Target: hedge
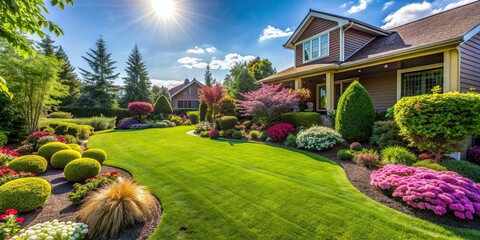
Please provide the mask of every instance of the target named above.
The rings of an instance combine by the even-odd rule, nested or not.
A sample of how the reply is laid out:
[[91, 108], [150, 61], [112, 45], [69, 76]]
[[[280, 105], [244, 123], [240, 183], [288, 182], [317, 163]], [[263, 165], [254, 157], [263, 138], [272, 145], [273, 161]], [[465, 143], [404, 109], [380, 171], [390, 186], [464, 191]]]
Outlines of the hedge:
[[238, 121], [238, 119], [234, 116], [224, 116], [217, 119], [219, 126], [220, 129], [222, 130], [226, 130], [233, 129], [237, 123]]
[[120, 119], [129, 117], [128, 109], [124, 108], [110, 108], [88, 107], [81, 107], [63, 106], [65, 107], [60, 107], [60, 110], [63, 111], [72, 113], [73, 116], [77, 118], [84, 118], [102, 116], [102, 115], [106, 117], [116, 117], [117, 121], [121, 120]]
[[51, 193], [51, 186], [48, 181], [44, 179], [36, 177], [29, 177], [27, 178], [23, 178], [10, 181], [1, 186], [0, 187], [0, 212], [4, 212], [11, 207], [21, 213], [31, 211], [41, 206], [46, 203]]
[[286, 122], [291, 124], [297, 127], [304, 126], [302, 127], [308, 128], [314, 125], [321, 125], [321, 121], [320, 114], [315, 112], [290, 112], [288, 113], [284, 113], [282, 116], [283, 122]]

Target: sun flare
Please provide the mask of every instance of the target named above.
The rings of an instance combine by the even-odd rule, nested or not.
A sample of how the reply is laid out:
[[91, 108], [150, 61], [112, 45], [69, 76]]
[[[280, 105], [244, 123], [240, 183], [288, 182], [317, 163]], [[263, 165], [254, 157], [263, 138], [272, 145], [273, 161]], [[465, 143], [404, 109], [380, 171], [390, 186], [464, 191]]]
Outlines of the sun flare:
[[152, 5], [154, 9], [154, 10], [159, 17], [166, 18], [172, 17], [175, 13], [176, 10], [174, 0], [151, 0]]

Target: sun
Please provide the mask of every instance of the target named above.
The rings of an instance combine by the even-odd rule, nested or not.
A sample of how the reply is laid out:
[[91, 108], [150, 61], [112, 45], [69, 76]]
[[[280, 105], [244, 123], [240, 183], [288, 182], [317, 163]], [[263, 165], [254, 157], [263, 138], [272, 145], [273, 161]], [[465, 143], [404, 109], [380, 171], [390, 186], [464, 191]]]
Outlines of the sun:
[[172, 17], [175, 13], [176, 10], [174, 0], [151, 0], [152, 6], [157, 15], [162, 18], [167, 18]]

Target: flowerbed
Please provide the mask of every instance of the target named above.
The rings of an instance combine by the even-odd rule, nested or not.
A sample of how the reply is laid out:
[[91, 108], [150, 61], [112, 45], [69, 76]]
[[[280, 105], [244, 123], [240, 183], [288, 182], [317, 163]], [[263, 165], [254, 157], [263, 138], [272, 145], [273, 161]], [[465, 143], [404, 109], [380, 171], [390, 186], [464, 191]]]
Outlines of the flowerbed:
[[17, 212], [15, 209], [7, 209], [5, 213], [4, 214], [0, 214], [0, 239], [4, 239], [8, 237], [10, 237], [16, 233], [20, 230], [20, 225], [24, 220], [24, 218], [21, 218], [16, 216]]
[[395, 165], [390, 164], [378, 170], [372, 172], [370, 184], [382, 190], [392, 191], [392, 196], [400, 198], [409, 205], [415, 208], [424, 209], [432, 211], [438, 215], [443, 215], [452, 211], [455, 216], [461, 219], [473, 219], [475, 215], [480, 215], [480, 184], [476, 184], [471, 180], [451, 171], [443, 171], [441, 172], [421, 167], [416, 168], [399, 164]]
[[13, 236], [12, 240], [21, 240], [34, 239], [45, 240], [49, 239], [62, 240], [77, 240], [84, 239], [88, 231], [88, 226], [83, 223], [77, 223], [69, 221], [67, 222], [60, 222], [57, 220], [37, 224], [26, 229], [20, 230], [17, 235]]
[[87, 179], [85, 184], [75, 183], [73, 187], [73, 189], [68, 195], [69, 199], [76, 205], [80, 204], [83, 199], [89, 194], [93, 191], [102, 186], [106, 184], [110, 184], [114, 182], [120, 175], [115, 171], [111, 171], [113, 172], [107, 172], [95, 177]]
[[267, 134], [270, 139], [275, 142], [280, 142], [284, 140], [288, 135], [289, 134], [295, 133], [296, 129], [295, 128], [292, 124], [288, 123], [279, 123], [274, 125], [273, 125], [267, 129]]
[[0, 166], [0, 186], [12, 180], [13, 180], [26, 177], [33, 177], [36, 175], [32, 173], [28, 173], [24, 171], [19, 171], [18, 173], [13, 170], [8, 168], [5, 166]]
[[17, 157], [20, 157], [21, 155], [21, 154], [8, 148], [0, 146], [0, 166], [5, 165], [6, 165], [11, 161]]

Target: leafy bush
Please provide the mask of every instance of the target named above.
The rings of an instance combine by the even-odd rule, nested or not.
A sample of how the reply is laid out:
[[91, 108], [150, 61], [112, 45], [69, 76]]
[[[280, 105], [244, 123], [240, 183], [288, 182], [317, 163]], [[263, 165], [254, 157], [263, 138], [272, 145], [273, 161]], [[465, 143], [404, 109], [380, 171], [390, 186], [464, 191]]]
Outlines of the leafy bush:
[[6, 133], [2, 131], [0, 131], [0, 146], [5, 146], [8, 142], [8, 138]]
[[53, 112], [49, 114], [48, 114], [47, 118], [59, 118], [68, 119], [73, 118], [72, 114], [69, 112], [57, 111], [59, 112]]
[[36, 224], [25, 229], [20, 230], [16, 236], [12, 239], [20, 240], [35, 239], [53, 239], [57, 240], [71, 239], [80, 240], [84, 239], [89, 230], [87, 225], [82, 223], [77, 223], [69, 221], [67, 222], [60, 222], [56, 219], [48, 222], [40, 223]]
[[0, 186], [6, 183], [7, 182], [17, 179], [27, 177], [34, 177], [35, 175], [35, 174], [22, 171], [17, 172], [4, 166], [0, 166]]
[[36, 146], [35, 144], [35, 149], [37, 149], [37, 150], [43, 146], [44, 145], [48, 143], [55, 142], [61, 142], [66, 143], [66, 139], [65, 141], [58, 141], [60, 140], [58, 139], [63, 140], [65, 139], [54, 136], [44, 136], [38, 140]]
[[71, 143], [73, 144], [66, 144], [70, 147], [72, 148], [70, 149], [80, 152], [81, 150], [81, 146], [77, 144]]
[[77, 143], [78, 139], [75, 137], [71, 135], [66, 135], [64, 136], [63, 136], [67, 144]]
[[142, 115], [148, 115], [154, 111], [154, 108], [152, 104], [146, 102], [142, 102], [138, 101], [136, 102], [132, 102], [128, 103], [128, 111], [130, 114], [138, 116], [140, 123]]
[[86, 118], [102, 116], [109, 117], [116, 117], [117, 120], [124, 118], [129, 117], [128, 110], [124, 108], [111, 108], [89, 107], [82, 107], [67, 106], [63, 107], [60, 107], [60, 110], [72, 113], [72, 115], [76, 118]]
[[101, 169], [101, 165], [97, 160], [89, 158], [80, 158], [75, 160], [74, 160], [67, 164], [64, 170], [64, 173], [65, 177], [68, 181], [75, 182], [79, 182], [95, 176], [98, 175]]
[[82, 157], [82, 156], [79, 151], [77, 151], [72, 149], [68, 149], [70, 150], [62, 150], [55, 153], [52, 157], [50, 161], [51, 164], [53, 168], [62, 169], [64, 169], [67, 164], [74, 160]]
[[207, 122], [203, 121], [205, 122], [201, 122], [195, 125], [195, 130], [193, 131], [197, 134], [201, 134], [199, 133], [206, 131], [208, 132], [213, 129], [213, 127], [211, 123]]
[[394, 121], [378, 121], [374, 123], [372, 130], [372, 134], [370, 138], [370, 144], [378, 145], [380, 149], [390, 146], [406, 146], [402, 138], [399, 134], [399, 129]]
[[240, 139], [244, 137], [243, 133], [240, 131], [234, 130], [231, 136], [232, 136], [233, 139]]
[[77, 137], [81, 139], [87, 139], [94, 132], [94, 128], [92, 126], [88, 125], [79, 125], [75, 123], [65, 122], [58, 122], [54, 123], [50, 123], [49, 127], [50, 126], [55, 126], [55, 134], [60, 135], [71, 135]]
[[443, 215], [449, 212], [453, 213], [457, 217], [463, 219], [473, 219], [473, 215], [480, 215], [480, 186], [476, 184], [469, 179], [465, 178], [454, 172], [448, 171], [437, 171], [425, 168], [418, 168], [401, 165], [393, 165], [389, 164], [381, 169], [373, 172], [370, 177], [372, 186], [376, 187], [382, 190], [388, 190], [392, 192], [392, 196], [400, 198], [409, 205], [415, 208], [424, 209], [432, 211], [438, 215]]
[[475, 146], [469, 149], [468, 148], [467, 155], [467, 160], [478, 165], [480, 165], [480, 146]]
[[447, 92], [440, 94], [428, 94], [410, 97], [405, 97], [399, 100], [394, 107], [394, 112], [395, 120], [400, 129], [400, 134], [414, 146], [423, 151], [428, 151], [434, 155], [437, 162], [442, 158], [443, 154], [458, 151], [463, 148], [465, 136], [480, 135], [480, 94], [472, 93]]
[[385, 165], [388, 164], [398, 164], [411, 165], [417, 161], [417, 160], [416, 156], [407, 149], [403, 147], [399, 146], [391, 146], [384, 148], [381, 152], [382, 163]]
[[376, 167], [381, 165], [380, 157], [378, 154], [364, 153], [359, 153], [358, 155], [357, 153], [353, 159], [354, 162], [360, 165], [364, 166], [368, 168]]
[[7, 209], [4, 214], [0, 214], [0, 239], [11, 239], [12, 236], [20, 230], [21, 226], [20, 224], [23, 223], [24, 219], [16, 216], [17, 212], [15, 209]]
[[30, 172], [38, 175], [43, 173], [47, 170], [48, 163], [46, 159], [40, 156], [34, 155], [26, 155], [17, 158], [12, 161], [8, 164], [8, 168], [9, 168], [15, 171], [21, 171]]
[[360, 143], [356, 142], [352, 142], [349, 147], [350, 147], [351, 150], [357, 151], [361, 151], [363, 148], [363, 147]]
[[221, 130], [226, 130], [233, 129], [236, 125], [238, 121], [238, 119], [234, 116], [224, 116], [217, 119], [219, 126]]
[[132, 125], [141, 123], [136, 119], [127, 119], [121, 122], [117, 125], [117, 129], [127, 129]]
[[172, 115], [171, 115], [169, 119], [169, 121], [170, 121], [176, 124], [176, 126], [178, 126], [182, 125], [182, 120], [180, 116]]
[[276, 142], [280, 142], [284, 140], [288, 135], [289, 134], [295, 133], [296, 129], [295, 128], [292, 124], [288, 123], [279, 123], [271, 126], [266, 130], [267, 134], [267, 135], [272, 141]]
[[440, 164], [445, 167], [447, 168], [447, 170], [456, 172], [461, 175], [472, 180], [473, 181], [477, 183], [480, 183], [480, 166], [474, 164], [467, 161], [451, 160], [443, 160]]
[[92, 178], [86, 179], [85, 184], [75, 183], [73, 189], [68, 195], [69, 199], [76, 205], [79, 205], [83, 199], [96, 190], [100, 187], [109, 184], [113, 183], [120, 175], [115, 171], [107, 172]]
[[259, 136], [259, 140], [264, 141], [266, 141], [268, 137], [267, 131], [265, 130], [264, 130], [260, 132]]
[[237, 107], [234, 99], [228, 96], [226, 96], [220, 100], [217, 104], [218, 112], [221, 116], [231, 116], [236, 115]]
[[51, 193], [51, 187], [48, 181], [41, 178], [35, 177], [29, 177], [25, 178], [17, 179], [8, 182], [0, 186], [0, 213], [10, 208], [16, 209], [20, 213], [31, 211], [43, 205], [48, 199]]
[[44, 145], [39, 149], [37, 154], [40, 156], [44, 157], [47, 161], [50, 161], [51, 157], [57, 152], [62, 150], [71, 149], [67, 144], [59, 142], [51, 142], [53, 143], [48, 143]]
[[292, 134], [290, 134], [286, 137], [285, 142], [285, 146], [290, 147], [295, 147], [297, 146], [296, 141], [296, 136]]
[[43, 126], [45, 127], [41, 127], [41, 129], [42, 131], [47, 132], [51, 134], [55, 134], [55, 132], [54, 128], [53, 128], [49, 126]]
[[154, 114], [156, 115], [160, 114], [165, 118], [167, 117], [165, 116], [173, 113], [173, 111], [172, 107], [166, 96], [162, 95], [160, 96], [159, 96], [154, 105]]
[[207, 120], [206, 117], [208, 106], [205, 102], [201, 101], [199, 107], [199, 112], [200, 122], [206, 121]]
[[300, 132], [297, 136], [297, 146], [300, 148], [310, 149], [320, 151], [331, 148], [337, 144], [343, 142], [341, 135], [334, 130], [330, 128], [318, 126], [313, 126], [304, 131]]
[[355, 156], [357, 153], [356, 151], [348, 149], [342, 149], [338, 151], [336, 155], [339, 160], [352, 160]]
[[433, 162], [429, 160], [421, 160], [416, 162], [411, 166], [416, 167], [423, 167], [434, 170], [439, 171], [446, 171], [447, 169], [447, 168], [437, 163]]
[[0, 153], [0, 166], [7, 165], [8, 165], [9, 162], [16, 158], [16, 157], [6, 154]]
[[284, 113], [282, 116], [283, 122], [286, 122], [291, 124], [298, 128], [302, 126], [303, 127], [308, 128], [314, 125], [321, 125], [321, 121], [320, 114], [319, 114], [315, 112], [291, 112], [287, 113]]
[[199, 121], [199, 112], [197, 111], [189, 111], [188, 110], [187, 115], [190, 120], [191, 124], [197, 124]]
[[82, 157], [85, 158], [91, 158], [97, 160], [101, 165], [107, 158], [107, 153], [103, 150], [99, 148], [92, 148], [83, 152]]
[[251, 130], [249, 133], [249, 138], [252, 139], [258, 139], [260, 134], [260, 132], [256, 130]]
[[335, 130], [341, 134], [343, 138], [349, 141], [364, 141], [369, 139], [372, 130], [372, 126], [375, 119], [375, 109], [371, 98], [365, 89], [358, 81], [354, 81], [345, 91], [340, 97], [336, 113], [335, 126]]
[[46, 131], [46, 127], [51, 126], [55, 123], [64, 122], [74, 123], [78, 125], [87, 125], [91, 126], [96, 130], [102, 130], [111, 129], [115, 127], [116, 119], [115, 117], [111, 117], [99, 116], [97, 117], [82, 118], [62, 119], [47, 119], [41, 120], [41, 125], [42, 125], [44, 129], [42, 130]]
[[218, 130], [214, 129], [212, 129], [209, 133], [210, 140], [211, 139], [218, 139], [220, 135]]
[[33, 144], [25, 143], [24, 144], [15, 149], [15, 151], [23, 155], [27, 155], [33, 153], [35, 151], [34, 148]]

